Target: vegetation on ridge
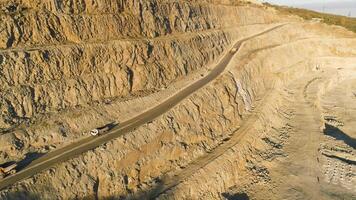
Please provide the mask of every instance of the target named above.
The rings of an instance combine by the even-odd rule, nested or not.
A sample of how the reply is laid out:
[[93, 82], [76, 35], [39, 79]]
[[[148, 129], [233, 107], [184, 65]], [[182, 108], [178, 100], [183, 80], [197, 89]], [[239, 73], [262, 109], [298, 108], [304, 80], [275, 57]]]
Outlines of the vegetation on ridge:
[[263, 3], [267, 6], [270, 6], [275, 8], [277, 10], [284, 14], [288, 14], [297, 15], [307, 20], [310, 20], [314, 18], [320, 18], [324, 23], [332, 25], [337, 25], [342, 26], [354, 32], [356, 32], [356, 18], [354, 18], [343, 16], [330, 14], [322, 13], [305, 9], [282, 6], [273, 5], [268, 3]]

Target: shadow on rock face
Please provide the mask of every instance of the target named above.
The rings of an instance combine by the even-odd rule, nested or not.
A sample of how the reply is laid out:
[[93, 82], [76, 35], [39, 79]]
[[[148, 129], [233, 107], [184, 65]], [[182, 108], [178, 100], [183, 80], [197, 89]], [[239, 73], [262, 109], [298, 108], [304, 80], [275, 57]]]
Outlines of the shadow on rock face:
[[26, 167], [27, 166], [33, 161], [39, 158], [44, 155], [44, 153], [30, 152], [26, 154], [25, 153], [25, 158], [17, 163], [18, 166], [17, 166], [16, 170], [18, 171]]
[[222, 193], [222, 196], [228, 200], [249, 200], [249, 198], [247, 194], [245, 193], [238, 193], [234, 194], [226, 193]]
[[332, 137], [336, 139], [336, 140], [340, 140], [342, 141], [349, 146], [355, 149], [356, 147], [356, 139], [353, 138], [349, 136], [338, 128], [333, 126], [329, 124], [325, 124], [324, 134]]

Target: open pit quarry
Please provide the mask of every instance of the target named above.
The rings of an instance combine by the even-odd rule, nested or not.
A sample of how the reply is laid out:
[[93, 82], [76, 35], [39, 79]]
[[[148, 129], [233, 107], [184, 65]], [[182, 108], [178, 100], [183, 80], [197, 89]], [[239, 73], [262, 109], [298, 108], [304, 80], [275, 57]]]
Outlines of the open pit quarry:
[[[214, 0], [21, 0], [0, 0], [0, 166], [3, 170], [15, 163], [14, 174], [7, 174], [0, 179], [0, 200], [111, 199], [187, 199], [258, 200], [277, 199], [356, 200], [356, 34], [341, 27], [281, 14], [273, 8], [255, 1]], [[89, 130], [110, 126], [109, 130], [96, 136], [89, 135]]]

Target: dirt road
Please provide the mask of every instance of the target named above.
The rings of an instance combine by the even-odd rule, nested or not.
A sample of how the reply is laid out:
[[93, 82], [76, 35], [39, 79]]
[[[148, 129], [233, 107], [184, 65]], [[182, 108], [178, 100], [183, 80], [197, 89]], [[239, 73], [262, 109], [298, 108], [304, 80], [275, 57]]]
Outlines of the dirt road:
[[294, 81], [286, 87], [291, 94], [290, 98], [284, 102], [285, 109], [293, 110], [293, 116], [284, 122], [292, 127], [287, 133], [289, 138], [283, 146], [283, 151], [286, 156], [282, 158], [276, 159], [268, 163], [270, 176], [271, 181], [269, 185], [273, 185], [272, 190], [267, 185], [263, 186], [258, 189], [251, 189], [250, 192], [256, 195], [258, 200], [267, 194], [272, 199], [355, 199], [356, 170], [355, 159], [355, 125], [354, 121], [356, 114], [355, 110], [353, 92], [355, 88], [353, 84], [356, 80], [355, 73], [356, 67], [353, 63], [356, 58], [344, 58], [342, 62], [344, 67], [340, 68], [335, 67], [336, 61], [330, 62], [330, 58], [320, 58], [322, 67]]
[[[293, 119], [289, 121], [290, 125], [295, 128], [289, 134], [290, 136], [289, 141], [283, 150], [289, 155], [284, 159], [278, 161], [271, 171], [271, 178], [276, 182], [276, 186], [279, 190], [277, 197], [283, 199], [354, 199], [356, 196], [349, 191], [355, 191], [354, 185], [356, 181], [355, 176], [355, 165], [351, 163], [354, 158], [355, 149], [352, 145], [353, 137], [353, 131], [342, 132], [341, 129], [346, 130], [345, 127], [354, 127], [352, 120], [344, 120], [351, 117], [350, 115], [356, 116], [354, 110], [346, 107], [353, 107], [352, 96], [352, 91], [350, 83], [354, 83], [355, 77], [343, 75], [334, 66], [330, 67], [326, 66], [321, 70], [310, 74], [293, 83], [289, 87], [294, 94], [291, 106], [295, 111]], [[345, 71], [354, 71], [355, 66], [350, 65]], [[337, 113], [331, 109], [337, 109], [342, 111]]]

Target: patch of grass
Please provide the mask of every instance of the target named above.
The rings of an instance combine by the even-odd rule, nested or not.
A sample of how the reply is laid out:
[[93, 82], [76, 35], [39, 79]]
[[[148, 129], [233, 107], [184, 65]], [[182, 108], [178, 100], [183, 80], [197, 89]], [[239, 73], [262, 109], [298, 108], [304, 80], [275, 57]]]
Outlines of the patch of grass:
[[329, 14], [321, 13], [305, 9], [295, 8], [283, 6], [279, 6], [266, 3], [264, 5], [269, 6], [274, 8], [279, 11], [283, 14], [292, 15], [296, 15], [301, 17], [307, 20], [310, 20], [314, 18], [318, 18], [322, 19], [322, 23], [323, 22], [330, 25], [337, 25], [342, 26], [354, 32], [356, 32], [356, 18], [353, 18], [344, 16]]

